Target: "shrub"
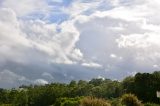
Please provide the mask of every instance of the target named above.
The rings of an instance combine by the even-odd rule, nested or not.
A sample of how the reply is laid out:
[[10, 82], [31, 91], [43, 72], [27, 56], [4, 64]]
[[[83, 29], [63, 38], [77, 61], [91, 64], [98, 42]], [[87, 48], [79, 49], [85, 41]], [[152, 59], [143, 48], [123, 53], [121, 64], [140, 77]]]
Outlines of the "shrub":
[[160, 105], [152, 103], [148, 103], [144, 104], [144, 106], [160, 106]]
[[102, 99], [100, 99], [92, 97], [85, 97], [85, 98], [81, 100], [80, 106], [111, 106], [106, 100]]
[[52, 106], [79, 106], [80, 102], [80, 101], [82, 97], [77, 97], [75, 98], [61, 98], [57, 99], [54, 105]]
[[11, 104], [0, 104], [0, 106], [14, 106]]
[[121, 102], [120, 98], [113, 98], [110, 100], [111, 106], [123, 106], [121, 103]]
[[121, 101], [123, 105], [128, 106], [144, 106], [141, 104], [141, 100], [140, 102], [137, 97], [135, 95], [131, 94], [125, 94], [121, 97]]
[[62, 106], [79, 106], [79, 102], [77, 101], [68, 101], [64, 102]]

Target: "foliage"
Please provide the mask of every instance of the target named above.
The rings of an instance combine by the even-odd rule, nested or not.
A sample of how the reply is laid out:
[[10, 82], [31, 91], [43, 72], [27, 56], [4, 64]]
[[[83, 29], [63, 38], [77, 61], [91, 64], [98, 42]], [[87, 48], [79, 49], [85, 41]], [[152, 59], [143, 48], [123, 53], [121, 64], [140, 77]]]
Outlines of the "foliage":
[[123, 93], [134, 93], [135, 85], [134, 86], [135, 82], [135, 78], [131, 76], [129, 76], [125, 78], [122, 83], [122, 88], [124, 89]]
[[110, 103], [109, 103], [105, 100], [104, 99], [100, 99], [92, 97], [85, 97], [85, 98], [81, 100], [80, 106], [111, 106]]
[[136, 95], [140, 100], [143, 100], [143, 102], [148, 102], [159, 103], [159, 99], [156, 96], [156, 91], [160, 91], [160, 72], [156, 71], [155, 72], [151, 74], [149, 73], [138, 73], [134, 76], [136, 77], [127, 77], [127, 78], [123, 80], [122, 84], [123, 88], [124, 91], [122, 92], [127, 93], [132, 93]]
[[80, 102], [80, 101], [83, 97], [67, 98], [66, 97], [64, 98], [58, 98], [53, 106], [79, 106]]
[[141, 102], [140, 102], [136, 96], [132, 94], [124, 94], [121, 99], [123, 105], [130, 106], [142, 106]]
[[[65, 106], [69, 105], [71, 106], [76, 104], [80, 100], [76, 98], [83, 97], [95, 97], [96, 98], [92, 98], [85, 98], [84, 101], [88, 99], [88, 100], [93, 101], [98, 99], [94, 99], [99, 98], [103, 98], [102, 101], [106, 101], [103, 99], [105, 99], [109, 100], [112, 105], [113, 106], [122, 106], [121, 101], [119, 100], [128, 100], [127, 98], [129, 98], [139, 103], [137, 97], [146, 105], [151, 106], [149, 103], [145, 104], [147, 102], [160, 104], [159, 100], [156, 96], [156, 91], [160, 91], [160, 72], [157, 71], [153, 73], [138, 73], [133, 77], [130, 76], [125, 78], [123, 81], [115, 81], [108, 79], [93, 79], [89, 81], [82, 81], [84, 80], [76, 81], [72, 81], [68, 84], [58, 83], [53, 83], [42, 86], [34, 85], [28, 85], [30, 86], [23, 85], [18, 88], [14, 89], [0, 89], [0, 106], [10, 106], [8, 105], [17, 106], [49, 106], [58, 103], [58, 101], [63, 101], [63, 105]], [[135, 96], [129, 94], [128, 97], [126, 96], [122, 96], [122, 94], [131, 93], [137, 96]], [[121, 95], [122, 99], [119, 99]], [[157, 104], [152, 104], [153, 106]]]
[[148, 103], [144, 104], [144, 106], [160, 106], [160, 105], [152, 103]]
[[0, 106], [14, 106], [11, 104], [1, 104]]
[[123, 106], [121, 102], [121, 99], [119, 98], [113, 98], [110, 100], [111, 106]]
[[27, 94], [25, 90], [20, 90], [15, 97], [13, 103], [17, 106], [27, 106], [28, 100]]
[[160, 76], [158, 72], [156, 72], [152, 74], [146, 73], [140, 73], [136, 74], [135, 79], [135, 87], [136, 85], [135, 93], [138, 97], [146, 102], [157, 102], [158, 104], [158, 98], [156, 96], [156, 91], [159, 90], [160, 90], [160, 82], [159, 84], [160, 80]]

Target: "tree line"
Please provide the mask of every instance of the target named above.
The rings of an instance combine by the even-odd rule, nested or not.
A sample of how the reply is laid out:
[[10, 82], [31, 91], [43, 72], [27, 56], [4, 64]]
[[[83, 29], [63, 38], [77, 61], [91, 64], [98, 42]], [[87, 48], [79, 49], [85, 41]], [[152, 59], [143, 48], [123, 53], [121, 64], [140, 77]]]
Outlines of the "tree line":
[[[72, 81], [68, 84], [64, 83], [55, 83], [47, 84], [43, 86], [37, 85], [31, 85], [27, 86], [23, 85], [18, 88], [19, 89], [15, 88], [9, 90], [0, 88], [0, 106], [93, 106], [95, 105], [85, 105], [83, 104], [92, 103], [98, 103], [102, 104], [103, 102], [107, 105], [98, 105], [96, 104], [95, 106], [111, 106], [109, 105], [116, 106], [141, 106], [144, 104], [147, 106], [160, 106], [160, 99], [156, 97], [156, 92], [160, 90], [160, 71], [156, 71], [152, 73], [138, 73], [134, 76], [131, 76], [127, 77], [122, 81], [118, 81], [107, 79], [93, 79], [89, 81], [80, 80], [78, 81]], [[135, 103], [131, 102], [135, 101]], [[137, 105], [134, 104], [137, 103]]]

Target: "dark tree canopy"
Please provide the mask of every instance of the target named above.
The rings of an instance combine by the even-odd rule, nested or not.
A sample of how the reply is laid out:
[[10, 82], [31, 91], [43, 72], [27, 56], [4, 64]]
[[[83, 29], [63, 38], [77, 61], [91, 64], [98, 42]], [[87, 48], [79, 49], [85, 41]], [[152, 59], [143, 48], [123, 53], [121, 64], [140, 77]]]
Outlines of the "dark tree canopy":
[[57, 106], [54, 104], [58, 104], [61, 101], [64, 106], [71, 105], [69, 106], [74, 105], [80, 103], [81, 99], [88, 97], [103, 98], [103, 100], [109, 100], [112, 105], [117, 106], [112, 104], [121, 104], [120, 99], [123, 94], [130, 93], [134, 94], [136, 96], [144, 103], [150, 102], [151, 103], [159, 103], [160, 100], [156, 97], [156, 91], [160, 91], [160, 72], [158, 71], [153, 72], [155, 73], [138, 73], [133, 77], [130, 76], [125, 78], [123, 81], [113, 81], [109, 79], [93, 79], [89, 81], [85, 81], [81, 80], [77, 82], [78, 81], [72, 81], [68, 84], [58, 83], [53, 83], [42, 86], [34, 85], [27, 86], [25, 85], [20, 86], [18, 89], [12, 89], [8, 90], [4, 89], [0, 89], [0, 106], [10, 106], [8, 105], [14, 106], [12, 105], [19, 106]]

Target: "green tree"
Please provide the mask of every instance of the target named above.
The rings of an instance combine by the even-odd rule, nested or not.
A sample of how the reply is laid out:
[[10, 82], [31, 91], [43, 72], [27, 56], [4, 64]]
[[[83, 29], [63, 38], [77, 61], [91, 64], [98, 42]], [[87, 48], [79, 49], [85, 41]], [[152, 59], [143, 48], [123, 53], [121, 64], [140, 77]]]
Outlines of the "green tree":
[[93, 80], [89, 81], [89, 84], [93, 84], [94, 86], [98, 86], [103, 83], [104, 80], [102, 79], [91, 79]]
[[139, 98], [145, 102], [157, 102], [158, 104], [158, 98], [156, 96], [156, 91], [160, 90], [160, 82], [159, 84], [160, 80], [160, 76], [158, 72], [156, 72], [152, 74], [146, 73], [139, 73], [135, 75], [135, 84], [134, 82], [135, 86], [135, 93]]
[[28, 106], [28, 96], [27, 91], [23, 90], [21, 90], [18, 92], [17, 93], [14, 99], [13, 104], [15, 104], [17, 106]]
[[134, 93], [135, 89], [135, 78], [131, 76], [127, 77], [122, 81], [123, 94], [124, 93]]

